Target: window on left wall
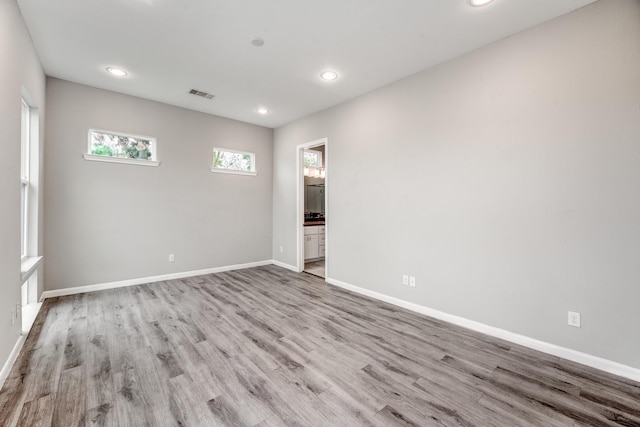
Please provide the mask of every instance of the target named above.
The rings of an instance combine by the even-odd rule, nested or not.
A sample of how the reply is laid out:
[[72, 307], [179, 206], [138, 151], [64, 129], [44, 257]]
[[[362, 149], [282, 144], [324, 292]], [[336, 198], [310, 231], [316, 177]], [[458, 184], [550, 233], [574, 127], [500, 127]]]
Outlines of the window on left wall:
[[30, 108], [23, 98], [21, 113], [21, 258], [24, 262], [28, 255], [29, 223], [30, 174], [29, 175], [30, 157]]
[[20, 166], [21, 188], [21, 262], [20, 270], [21, 284], [21, 295], [22, 329], [23, 333], [28, 332], [37, 313], [38, 301], [38, 268], [42, 258], [38, 253], [38, 212], [40, 180], [40, 144], [39, 113], [24, 88], [21, 109], [21, 162]]
[[153, 137], [100, 130], [90, 129], [88, 133], [88, 148], [84, 158], [88, 160], [118, 163], [134, 164], [148, 166], [158, 166], [157, 153], [157, 140]]

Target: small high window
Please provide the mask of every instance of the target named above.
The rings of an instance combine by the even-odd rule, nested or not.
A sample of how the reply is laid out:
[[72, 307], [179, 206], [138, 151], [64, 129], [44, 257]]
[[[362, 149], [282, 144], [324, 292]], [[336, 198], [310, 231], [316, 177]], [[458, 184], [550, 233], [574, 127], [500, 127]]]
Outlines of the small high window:
[[211, 171], [216, 172], [250, 175], [257, 175], [255, 163], [255, 154], [253, 153], [233, 150], [220, 148], [214, 148]]
[[322, 152], [315, 150], [304, 150], [304, 166], [308, 167], [312, 167], [321, 168], [322, 166]]
[[88, 152], [83, 156], [88, 160], [135, 164], [150, 166], [156, 166], [160, 163], [157, 160], [157, 146], [156, 139], [152, 137], [90, 129], [88, 135]]

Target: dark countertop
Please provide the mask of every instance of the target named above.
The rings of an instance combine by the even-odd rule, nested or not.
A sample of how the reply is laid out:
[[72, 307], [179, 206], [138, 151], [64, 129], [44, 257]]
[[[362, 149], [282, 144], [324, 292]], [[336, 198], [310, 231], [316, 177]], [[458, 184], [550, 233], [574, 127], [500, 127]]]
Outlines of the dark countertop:
[[305, 221], [303, 225], [306, 226], [314, 226], [325, 225], [325, 221], [323, 220], [313, 220], [309, 221]]

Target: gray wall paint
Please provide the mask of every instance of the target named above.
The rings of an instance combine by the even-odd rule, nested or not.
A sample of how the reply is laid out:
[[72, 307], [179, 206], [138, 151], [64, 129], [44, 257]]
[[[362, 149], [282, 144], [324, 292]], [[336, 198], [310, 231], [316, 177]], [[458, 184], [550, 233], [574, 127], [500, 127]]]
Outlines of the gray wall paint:
[[[640, 368], [640, 343], [638, 339], [640, 284], [640, 2], [636, 0], [602, 0], [580, 10], [430, 70], [418, 74], [274, 131], [274, 259], [295, 266], [295, 145], [328, 136], [329, 149], [328, 277], [531, 337]], [[582, 312], [582, 329], [567, 327], [567, 310]], [[416, 275], [416, 289], [401, 285], [401, 274]]]
[[[0, 270], [0, 360], [3, 365], [18, 338], [21, 330], [21, 321], [16, 322], [12, 327], [10, 320], [10, 311], [20, 299], [20, 170], [21, 146], [21, 99], [23, 87], [27, 92], [31, 101], [38, 107], [41, 128], [44, 122], [45, 90], [45, 77], [16, 2], [12, 0], [0, 0], [0, 144], [2, 148], [0, 160]], [[40, 133], [40, 149], [43, 149], [43, 133]], [[39, 281], [43, 278], [42, 267], [38, 273]], [[42, 239], [38, 239], [38, 243], [42, 248]], [[38, 228], [42, 235], [42, 227]]]
[[[51, 290], [252, 262], [271, 259], [272, 223], [272, 152], [273, 130], [55, 79], [49, 78], [47, 82], [47, 108], [51, 113], [47, 118], [46, 189], [46, 287]], [[160, 167], [148, 167], [87, 161], [82, 158], [87, 149], [87, 132], [89, 127], [157, 137]], [[255, 152], [258, 176], [242, 176], [209, 172], [213, 146]], [[175, 263], [168, 263], [168, 253], [175, 253]]]

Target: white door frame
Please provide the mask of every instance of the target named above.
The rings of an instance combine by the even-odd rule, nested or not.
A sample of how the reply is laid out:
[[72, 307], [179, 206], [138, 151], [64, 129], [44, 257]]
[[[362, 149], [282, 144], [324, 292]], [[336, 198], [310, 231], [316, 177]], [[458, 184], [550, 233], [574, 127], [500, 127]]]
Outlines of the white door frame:
[[325, 279], [326, 279], [328, 268], [328, 256], [329, 250], [328, 229], [329, 223], [326, 218], [330, 218], [328, 207], [328, 182], [329, 178], [328, 161], [328, 138], [325, 137], [317, 140], [298, 145], [296, 146], [297, 169], [297, 218], [296, 222], [297, 226], [297, 271], [301, 273], [304, 269], [304, 168], [304, 163], [303, 156], [304, 150], [319, 146], [324, 145], [325, 149], [323, 159], [323, 166], [325, 170]]

